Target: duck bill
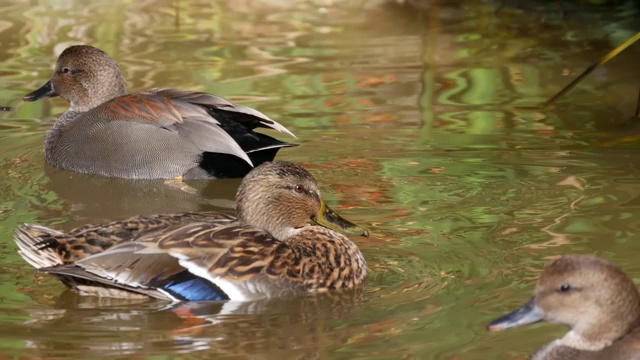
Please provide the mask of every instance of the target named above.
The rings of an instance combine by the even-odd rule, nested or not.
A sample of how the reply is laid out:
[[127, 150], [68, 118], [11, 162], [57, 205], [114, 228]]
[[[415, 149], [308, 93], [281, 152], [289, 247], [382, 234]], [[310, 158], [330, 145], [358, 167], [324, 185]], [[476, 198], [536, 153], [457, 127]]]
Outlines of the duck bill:
[[354, 235], [368, 237], [369, 233], [367, 230], [343, 218], [336, 213], [321, 200], [321, 209], [312, 219], [316, 224], [342, 233], [346, 235]]
[[487, 327], [488, 331], [495, 332], [502, 331], [507, 329], [537, 322], [543, 320], [543, 315], [536, 305], [533, 297], [530, 301], [518, 309], [490, 323]]
[[38, 89], [24, 96], [23, 99], [25, 101], [35, 101], [44, 98], [54, 97], [59, 95], [53, 90], [53, 87], [51, 81], [49, 81]]

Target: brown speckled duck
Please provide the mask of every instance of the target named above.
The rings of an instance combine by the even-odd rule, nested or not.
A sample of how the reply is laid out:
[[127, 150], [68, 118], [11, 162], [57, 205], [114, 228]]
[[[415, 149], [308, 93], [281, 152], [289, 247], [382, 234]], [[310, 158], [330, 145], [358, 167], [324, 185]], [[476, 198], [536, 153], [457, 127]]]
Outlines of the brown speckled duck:
[[51, 274], [82, 294], [117, 297], [131, 297], [146, 296], [173, 301], [204, 300], [246, 300], [357, 287], [363, 283], [367, 273], [365, 259], [355, 243], [336, 231], [367, 236], [368, 232], [338, 216], [322, 202], [316, 180], [303, 167], [287, 162], [266, 162], [252, 170], [243, 180], [237, 192], [237, 217], [213, 212], [138, 217], [102, 225], [88, 225], [65, 233], [37, 225], [23, 225], [18, 229], [16, 239], [21, 256], [40, 271]]
[[252, 108], [234, 104], [210, 94], [184, 90], [155, 88], [134, 94], [127, 94], [123, 75], [117, 63], [105, 52], [86, 44], [66, 48], [57, 60], [53, 76], [43, 87], [23, 97], [26, 102], [59, 95], [70, 102], [70, 107], [56, 122], [46, 137], [44, 151], [46, 162], [58, 168], [112, 177], [146, 179], [197, 178], [222, 178], [243, 177], [255, 166], [273, 159], [280, 148], [294, 146], [252, 130], [258, 127], [270, 128], [294, 136], [287, 128]]
[[605, 260], [591, 256], [575, 255], [565, 255], [547, 265], [538, 282], [532, 299], [521, 308], [489, 324], [488, 329], [492, 331], [499, 331], [544, 320], [568, 325], [571, 329], [566, 335], [545, 345], [533, 354], [529, 359], [538, 360], [623, 360], [640, 359], [640, 297], [634, 284], [624, 272]]

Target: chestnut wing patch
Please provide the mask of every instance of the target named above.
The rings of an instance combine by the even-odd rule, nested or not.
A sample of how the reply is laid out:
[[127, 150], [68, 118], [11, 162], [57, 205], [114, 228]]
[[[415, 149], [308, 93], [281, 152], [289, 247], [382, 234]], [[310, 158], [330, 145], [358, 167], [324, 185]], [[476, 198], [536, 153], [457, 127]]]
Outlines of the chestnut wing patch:
[[[151, 125], [175, 133], [176, 141], [187, 141], [192, 143], [195, 147], [203, 152], [229, 154], [241, 158], [249, 164], [254, 165], [241, 147], [220, 125], [219, 121], [212, 117], [204, 107], [179, 98], [172, 98], [148, 91], [144, 93], [126, 95], [115, 98], [101, 105], [94, 110], [100, 113], [99, 119], [107, 119], [111, 122], [117, 121], [132, 122]], [[153, 136], [150, 131], [148, 136]]]

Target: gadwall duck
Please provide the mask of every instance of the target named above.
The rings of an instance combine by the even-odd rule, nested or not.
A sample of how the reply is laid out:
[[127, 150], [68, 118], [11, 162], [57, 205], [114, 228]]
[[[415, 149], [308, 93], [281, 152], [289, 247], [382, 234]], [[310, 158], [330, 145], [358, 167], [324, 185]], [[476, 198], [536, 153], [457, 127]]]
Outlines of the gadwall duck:
[[362, 284], [367, 274], [365, 259], [355, 243], [334, 230], [368, 237], [368, 232], [338, 216], [321, 199], [317, 183], [310, 173], [301, 167], [288, 162], [266, 162], [252, 170], [242, 181], [237, 193], [237, 217], [219, 213], [189, 213], [140, 217], [96, 226], [88, 225], [65, 233], [37, 225], [24, 225], [19, 228], [15, 239], [21, 256], [39, 271], [51, 274], [82, 294], [115, 297], [132, 297], [147, 296], [171, 301], [204, 300], [248, 300], [356, 287]]
[[605, 260], [591, 256], [575, 255], [566, 255], [557, 259], [546, 266], [535, 289], [533, 298], [519, 309], [487, 325], [490, 331], [498, 331], [537, 322], [543, 320], [568, 325], [570, 330], [566, 335], [545, 345], [535, 352], [530, 358], [534, 360], [557, 360], [598, 359], [617, 360], [640, 359], [640, 297], [634, 284], [624, 272]]
[[70, 102], [70, 107], [56, 122], [45, 138], [44, 152], [46, 162], [58, 168], [112, 177], [139, 179], [204, 178], [226, 178], [243, 177], [252, 167], [273, 159], [281, 147], [296, 146], [253, 131], [257, 127], [270, 128], [294, 136], [287, 128], [252, 108], [234, 104], [210, 94], [184, 90], [155, 88], [134, 94], [127, 94], [123, 75], [118, 65], [108, 54], [92, 46], [80, 45], [66, 48], [57, 60], [53, 76], [45, 85], [24, 97], [25, 102], [49, 97], [60, 96]]

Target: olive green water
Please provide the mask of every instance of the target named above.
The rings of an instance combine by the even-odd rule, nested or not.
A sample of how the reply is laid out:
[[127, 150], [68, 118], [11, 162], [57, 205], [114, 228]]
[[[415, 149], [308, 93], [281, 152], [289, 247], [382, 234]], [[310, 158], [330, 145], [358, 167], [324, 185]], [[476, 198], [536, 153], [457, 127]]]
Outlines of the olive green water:
[[[638, 9], [628, 4], [609, 9], [553, 3], [507, 1], [504, 5], [480, 1], [432, 1], [418, 7], [391, 5], [383, 1], [164, 1], [108, 2], [80, 1], [0, 2], [0, 106], [13, 106], [13, 111], [0, 113], [0, 358], [226, 358], [521, 359], [543, 343], [566, 331], [561, 326], [542, 324], [498, 334], [486, 333], [485, 323], [528, 300], [538, 272], [551, 257], [567, 253], [595, 254], [613, 260], [640, 283], [640, 128], [630, 122], [640, 84], [639, 47], [632, 48], [589, 77], [551, 109], [530, 108], [554, 94], [591, 63], [639, 30]], [[131, 91], [152, 87], [174, 87], [207, 91], [256, 108], [277, 120], [297, 134], [299, 147], [283, 150], [278, 158], [301, 163], [319, 178], [325, 199], [335, 209], [372, 232], [372, 238], [355, 238], [368, 260], [370, 276], [364, 292], [238, 304], [184, 304], [171, 307], [154, 301], [131, 303], [77, 297], [49, 278], [35, 273], [17, 254], [12, 238], [16, 225], [29, 221], [65, 229], [87, 223], [120, 219], [131, 215], [232, 207], [237, 181], [193, 183], [197, 196], [151, 181], [131, 182], [70, 173], [45, 166], [41, 147], [47, 130], [67, 105], [61, 98], [24, 104], [19, 98], [47, 81], [55, 58], [68, 44], [89, 43], [110, 53], [120, 63]]]

